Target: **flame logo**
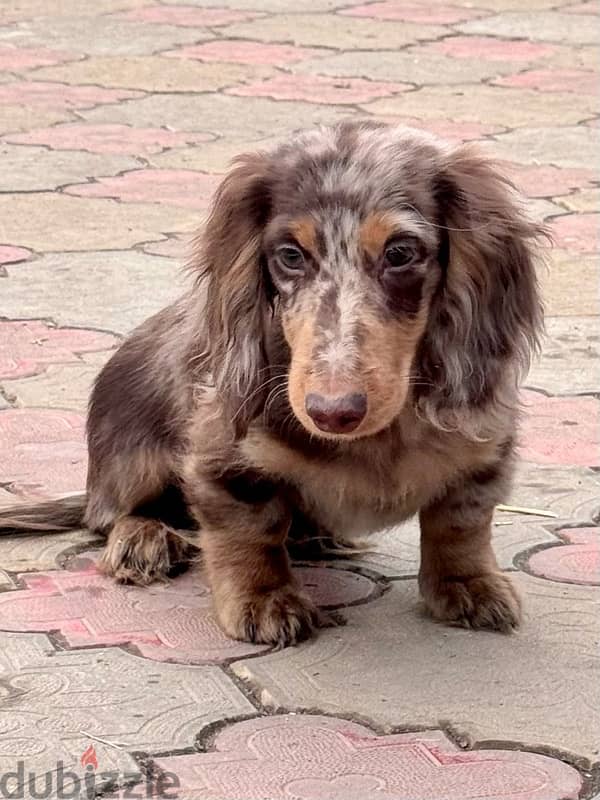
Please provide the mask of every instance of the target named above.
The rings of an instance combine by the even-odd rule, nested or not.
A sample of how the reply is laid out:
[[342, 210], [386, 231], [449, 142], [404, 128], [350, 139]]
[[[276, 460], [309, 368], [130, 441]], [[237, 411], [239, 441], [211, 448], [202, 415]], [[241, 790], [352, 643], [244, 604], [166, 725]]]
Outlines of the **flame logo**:
[[94, 746], [91, 743], [88, 748], [84, 751], [80, 758], [80, 762], [83, 767], [91, 764], [94, 769], [98, 769], [98, 762]]

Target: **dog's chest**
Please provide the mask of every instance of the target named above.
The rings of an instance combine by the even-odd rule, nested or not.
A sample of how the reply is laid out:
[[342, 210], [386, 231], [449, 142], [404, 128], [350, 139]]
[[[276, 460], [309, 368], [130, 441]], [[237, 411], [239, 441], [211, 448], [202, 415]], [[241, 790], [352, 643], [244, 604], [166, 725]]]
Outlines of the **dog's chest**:
[[272, 476], [281, 478], [295, 486], [302, 498], [307, 511], [319, 522], [333, 532], [348, 535], [361, 535], [393, 525], [414, 514], [440, 492], [458, 468], [451, 456], [445, 459], [427, 448], [408, 447], [377, 460], [346, 457], [312, 458], [289, 447], [279, 440], [263, 432], [256, 432], [249, 436], [242, 445], [244, 456], [251, 465]]

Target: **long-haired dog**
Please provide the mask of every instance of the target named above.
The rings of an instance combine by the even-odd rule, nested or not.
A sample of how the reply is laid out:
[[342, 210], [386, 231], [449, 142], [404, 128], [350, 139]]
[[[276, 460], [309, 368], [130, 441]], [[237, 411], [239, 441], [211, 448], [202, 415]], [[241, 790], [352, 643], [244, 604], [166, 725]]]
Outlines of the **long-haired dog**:
[[108, 536], [100, 566], [118, 581], [142, 584], [163, 578], [191, 557], [189, 543], [177, 531], [195, 524], [219, 622], [229, 637], [283, 645], [305, 637], [317, 623], [317, 610], [291, 573], [286, 541], [289, 535], [332, 537], [383, 529], [419, 513], [422, 556], [418, 586], [432, 616], [455, 624], [509, 631], [520, 623], [520, 601], [509, 577], [500, 572], [490, 544], [493, 509], [506, 495], [511, 477], [518, 406], [517, 378], [536, 346], [542, 318], [533, 257], [542, 229], [526, 219], [510, 184], [471, 146], [451, 146], [421, 132], [366, 122], [346, 122], [336, 127], [309, 131], [269, 152], [241, 155], [219, 188], [193, 258], [194, 286], [185, 296], [141, 325], [122, 345], [99, 374], [90, 402], [88, 424], [89, 468], [86, 497], [2, 512], [3, 532], [85, 525]]

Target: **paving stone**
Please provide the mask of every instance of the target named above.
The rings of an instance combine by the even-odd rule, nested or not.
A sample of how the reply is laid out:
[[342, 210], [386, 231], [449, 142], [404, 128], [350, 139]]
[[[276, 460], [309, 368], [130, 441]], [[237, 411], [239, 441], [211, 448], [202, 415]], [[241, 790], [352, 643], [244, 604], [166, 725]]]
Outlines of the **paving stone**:
[[143, 241], [160, 240], [162, 231], [175, 232], [191, 231], [197, 226], [198, 216], [179, 208], [149, 204], [120, 204], [112, 200], [89, 198], [84, 200], [66, 195], [42, 193], [0, 195], [0, 217], [3, 227], [3, 238], [36, 250], [44, 251], [121, 249], [129, 247]]
[[409, 84], [366, 80], [359, 78], [333, 78], [320, 75], [283, 74], [263, 81], [226, 89], [227, 94], [250, 97], [271, 97], [278, 100], [298, 100], [315, 103], [330, 104], [350, 104], [363, 103], [375, 98], [393, 95], [411, 88]]
[[139, 92], [111, 89], [93, 86], [66, 86], [62, 83], [47, 81], [23, 81], [8, 84], [0, 85], [0, 103], [11, 105], [25, 104], [30, 107], [61, 110], [90, 108], [105, 103], [114, 103], [118, 101], [142, 96]]
[[595, 286], [598, 278], [598, 260], [595, 256], [555, 249], [551, 254], [549, 269], [540, 273], [540, 280], [543, 296], [545, 300], [546, 312], [549, 316], [562, 316], [566, 315], [581, 316], [592, 316], [600, 313], [600, 300], [594, 292], [580, 292], [580, 286]]
[[364, 17], [385, 20], [394, 20], [424, 24], [450, 25], [487, 15], [482, 10], [465, 7], [461, 8], [453, 5], [435, 4], [425, 6], [414, 3], [405, 3], [394, 0], [383, 0], [378, 2], [355, 6], [339, 11], [338, 14], [360, 17]]
[[596, 167], [597, 150], [600, 139], [597, 130], [589, 127], [568, 125], [560, 129], [560, 136], [556, 136], [556, 130], [552, 127], [526, 127], [500, 135], [494, 144], [494, 150], [499, 157], [521, 163], [532, 164], [553, 164], [560, 167], [592, 169]]
[[83, 197], [101, 197], [116, 198], [123, 202], [133, 202], [156, 203], [178, 206], [193, 209], [205, 209], [209, 206], [213, 192], [222, 180], [222, 176], [184, 170], [167, 170], [145, 169], [126, 173], [115, 177], [100, 178], [92, 183], [70, 186], [63, 191], [68, 194]]
[[459, 24], [457, 30], [469, 34], [480, 34], [520, 38], [534, 41], [580, 44], [595, 44], [597, 40], [597, 21], [594, 16], [569, 14], [555, 11], [539, 11], [527, 10], [502, 13], [495, 16]]
[[[540, 93], [534, 90], [482, 85], [461, 84], [447, 87], [427, 87], [395, 97], [380, 99], [363, 106], [364, 111], [377, 115], [394, 115], [403, 114], [424, 119], [439, 117], [439, 109], [443, 107], [450, 118], [457, 121], [481, 122], [509, 127], [529, 127], [533, 122], [539, 125], [554, 125], [558, 115], [565, 124], [579, 122], [594, 113], [595, 101], [591, 97], [556, 92], [550, 93]], [[577, 162], [576, 166], [589, 166]], [[505, 156], [516, 160], [514, 156]]]
[[[66, 570], [20, 574], [17, 579], [23, 590], [0, 594], [0, 627], [5, 631], [52, 631], [71, 649], [113, 645], [125, 646], [147, 659], [192, 664], [216, 663], [266, 651], [269, 647], [236, 641], [227, 637], [219, 628], [213, 613], [210, 591], [197, 571], [190, 571], [171, 582], [143, 587], [125, 586], [98, 573], [95, 566], [99, 551], [90, 551], [70, 560]], [[371, 579], [347, 571], [298, 566], [295, 570], [301, 584], [321, 607], [337, 608], [368, 601], [380, 593]]]
[[600, 528], [575, 528], [563, 530], [561, 536], [566, 544], [561, 546], [543, 549], [530, 556], [527, 562], [527, 567], [533, 574], [545, 579], [560, 582], [600, 586]]
[[[530, 197], [556, 197], [569, 194], [580, 188], [591, 186], [596, 179], [596, 172], [590, 169], [561, 168], [550, 165], [522, 165], [509, 162], [503, 162], [502, 167], [503, 171], [511, 178], [522, 192]], [[570, 207], [570, 203], [576, 202], [579, 193], [574, 194], [572, 198], [561, 200], [561, 204]], [[593, 210], [587, 209], [573, 208], [573, 210]]]
[[481, 140], [490, 135], [501, 131], [500, 126], [485, 125], [480, 123], [466, 122], [456, 122], [447, 119], [421, 120], [412, 117], [400, 116], [384, 116], [378, 115], [378, 120], [393, 125], [404, 125], [428, 131], [445, 140], [458, 143], [468, 141]]
[[40, 320], [0, 320], [0, 379], [32, 376], [44, 372], [48, 364], [66, 363], [76, 361], [78, 355], [86, 352], [113, 349], [119, 341], [114, 335], [92, 330], [52, 327]]
[[14, 38], [16, 45], [32, 47], [37, 44], [55, 49], [76, 52], [83, 52], [90, 56], [125, 56], [148, 55], [183, 44], [193, 43], [206, 39], [214, 38], [209, 29], [190, 28], [162, 25], [157, 26], [125, 21], [116, 17], [95, 15], [93, 22], [94, 35], [90, 36], [90, 20], [85, 15], [75, 14], [62, 17], [52, 16], [40, 16], [18, 30]]
[[83, 362], [69, 365], [63, 364], [49, 366], [42, 374], [28, 378], [7, 380], [3, 381], [4, 390], [16, 406], [23, 408], [40, 406], [70, 410], [85, 414], [93, 382], [99, 371], [97, 366]]
[[424, 54], [430, 52], [441, 53], [459, 59], [467, 59], [472, 62], [483, 59], [490, 62], [498, 61], [508, 63], [516, 62], [521, 63], [527, 63], [554, 55], [559, 50], [555, 46], [533, 42], [525, 40], [500, 39], [494, 36], [462, 36], [456, 35], [438, 41], [421, 44], [419, 49]]
[[216, 27], [234, 22], [257, 18], [262, 15], [258, 13], [233, 11], [221, 8], [200, 8], [181, 4], [183, 5], [141, 7], [119, 14], [118, 18], [130, 21], [155, 24], [197, 27]]
[[[100, 13], [107, 13], [135, 7], [139, 4], [139, 0], [95, 0], [93, 5], [82, 4], [79, 0], [61, 0], [60, 4], [52, 5], [52, 17], [85, 17], [96, 16]], [[11, 22], [28, 20], [42, 17], [49, 12], [47, 0], [3, 0], [2, 11], [2, 23], [6, 24]]]
[[[280, 12], [288, 12], [290, 8], [290, 0], [192, 0], [188, 4], [211, 8], [216, 7], [258, 11], [275, 13]], [[294, 12], [303, 12], [308, 11], [315, 12], [332, 11], [340, 7], [339, 0], [294, 0], [293, 5]], [[164, 0], [164, 5], [180, 4], [182, 0]]]
[[591, 587], [562, 585], [518, 573], [514, 576], [525, 597], [525, 621], [521, 632], [510, 637], [442, 626], [424, 617], [417, 609], [417, 587], [413, 581], [398, 581], [381, 599], [345, 612], [348, 622], [343, 629], [322, 630], [317, 638], [297, 648], [234, 664], [233, 671], [255, 687], [263, 702], [277, 709], [318, 709], [331, 714], [358, 715], [384, 726], [436, 727], [446, 720], [465, 743], [490, 742], [520, 742], [525, 748], [552, 747], [595, 761], [599, 754], [600, 717], [597, 712], [600, 690], [597, 679], [600, 620], [597, 613], [598, 590]]
[[600, 213], [591, 213], [583, 214], [569, 214], [558, 217], [552, 222], [552, 236], [557, 246], [583, 253], [598, 252], [599, 243], [599, 233]]
[[559, 91], [564, 92], [584, 93], [596, 95], [598, 90], [598, 75], [592, 71], [576, 70], [537, 69], [499, 78], [493, 82], [497, 85], [510, 86], [536, 89], [540, 91], [549, 92]]
[[109, 174], [128, 169], [133, 169], [140, 165], [134, 158], [122, 155], [111, 156], [80, 152], [71, 152], [65, 153], [50, 151], [46, 148], [23, 146], [0, 143], [0, 155], [3, 165], [3, 169], [0, 175], [0, 192], [18, 192], [54, 189], [68, 183], [79, 182], [100, 174]]
[[175, 149], [168, 152], [150, 156], [148, 160], [152, 167], [196, 170], [211, 173], [223, 173], [229, 169], [233, 158], [243, 152], [270, 149], [280, 142], [283, 137], [264, 137], [254, 141], [238, 139], [230, 140], [222, 139], [204, 144], [200, 147]]
[[165, 59], [160, 56], [142, 56], [125, 58], [121, 56], [91, 58], [82, 63], [51, 67], [36, 71], [36, 77], [73, 84], [89, 84], [155, 92], [210, 92], [269, 74], [269, 69], [262, 67], [244, 67], [232, 64], [205, 64], [194, 61]]
[[232, 24], [221, 29], [225, 37], [248, 39], [278, 43], [288, 43], [299, 45], [331, 47], [332, 43], [337, 49], [371, 49], [375, 46], [382, 49], [390, 49], [442, 35], [448, 30], [440, 26], [398, 22], [382, 21], [338, 16], [335, 20], [335, 35], [332, 39], [331, 31], [319, 14], [299, 14], [279, 14], [255, 21]]
[[213, 135], [206, 133], [180, 133], [162, 128], [137, 128], [127, 125], [100, 125], [73, 123], [43, 128], [19, 134], [10, 134], [5, 137], [7, 141], [20, 144], [39, 144], [54, 150], [81, 150], [94, 153], [128, 154], [135, 155], [159, 153], [172, 148], [179, 148], [212, 141]]
[[76, 652], [54, 649], [46, 637], [38, 634], [0, 633], [0, 666], [3, 682], [8, 688], [8, 696], [3, 701], [3, 751], [0, 762], [2, 774], [14, 769], [15, 758], [26, 758], [28, 769], [39, 774], [56, 767], [57, 761], [62, 760], [66, 770], [75, 768], [78, 775], [84, 774], [80, 761], [82, 753], [93, 743], [99, 765], [98, 772], [112, 770], [139, 772], [139, 768], [127, 751], [163, 752], [192, 745], [197, 731], [211, 723], [226, 718], [252, 713], [254, 709], [233, 684], [218, 668], [208, 666], [200, 668], [146, 661], [119, 648], [94, 649]]
[[0, 265], [5, 264], [15, 264], [27, 260], [31, 254], [31, 252], [24, 248], [7, 245], [0, 245]]
[[523, 394], [525, 413], [521, 423], [520, 448], [521, 456], [526, 460], [538, 463], [588, 466], [592, 467], [600, 466], [600, 400], [592, 397], [552, 397], [526, 390]]
[[557, 467], [544, 464], [536, 464], [519, 461], [510, 503], [515, 506], [544, 510], [556, 514], [556, 520], [530, 515], [498, 512], [498, 521], [516, 521], [520, 523], [540, 523], [556, 525], [560, 521], [570, 524], [576, 523], [589, 524], [600, 512], [600, 475], [593, 470], [572, 465]]
[[600, 317], [547, 317], [546, 322], [546, 334], [544, 338], [541, 358], [535, 361], [525, 382], [528, 387], [541, 390], [553, 395], [569, 395], [598, 392], [600, 387]]
[[[401, 525], [386, 531], [374, 534], [362, 540], [367, 550], [346, 562], [357, 567], [362, 567], [372, 570], [387, 577], [414, 577], [418, 574], [420, 561], [420, 534], [418, 520], [415, 518]], [[556, 537], [545, 529], [538, 520], [529, 521], [512, 517], [508, 520], [503, 513], [497, 512], [493, 534], [493, 546], [498, 562], [502, 569], [512, 568], [516, 556], [524, 550], [538, 545], [556, 543]]]
[[80, 113], [84, 119], [94, 122], [107, 122], [146, 126], [165, 125], [177, 131], [192, 130], [226, 131], [229, 139], [247, 141], [290, 133], [290, 131], [321, 124], [331, 124], [348, 117], [351, 112], [342, 107], [287, 102], [261, 98], [246, 98], [223, 95], [188, 95], [165, 94], [151, 96], [134, 102], [98, 108]]
[[0, 70], [12, 71], [19, 72], [30, 69], [43, 66], [48, 66], [75, 60], [82, 58], [84, 56], [66, 52], [61, 52], [42, 47], [31, 48], [21, 47], [16, 47], [9, 45], [0, 45]]
[[580, 213], [590, 213], [596, 211], [600, 206], [600, 189], [595, 188], [580, 191], [567, 198], [561, 199], [561, 205], [570, 210]]
[[61, 122], [74, 120], [72, 114], [50, 109], [37, 107], [13, 105], [9, 105], [4, 102], [0, 104], [0, 135], [11, 132], [26, 131], [38, 126], [50, 125]]
[[0, 412], [0, 427], [3, 455], [0, 464], [0, 482], [9, 485], [11, 490], [22, 497], [36, 499], [71, 493], [84, 490], [87, 456], [84, 439], [85, 417], [71, 411], [35, 409], [8, 409]]
[[185, 796], [218, 800], [246, 800], [250, 795], [277, 800], [293, 797], [323, 800], [360, 798], [390, 800], [409, 797], [413, 800], [429, 800], [433, 797], [449, 800], [474, 800], [483, 794], [495, 800], [564, 800], [578, 797], [582, 782], [578, 772], [560, 761], [531, 753], [519, 753], [496, 749], [466, 753], [451, 743], [441, 731], [378, 736], [366, 727], [346, 720], [316, 715], [281, 715], [235, 723], [217, 734], [211, 752], [180, 755], [156, 760], [160, 767], [178, 775]]
[[177, 259], [182, 263], [186, 261], [190, 254], [191, 250], [191, 237], [183, 235], [174, 235], [160, 242], [150, 242], [142, 244], [139, 249], [145, 253], [150, 255], [154, 255]]
[[404, 51], [384, 50], [341, 53], [323, 58], [305, 61], [296, 67], [296, 71], [327, 75], [349, 77], [359, 75], [366, 78], [384, 81], [402, 81], [420, 85], [466, 83], [472, 83], [497, 76], [513, 70], [515, 66], [509, 63], [487, 62], [482, 59], [458, 59], [430, 52], [422, 52], [418, 47]]
[[[59, 325], [77, 325], [101, 328], [124, 334], [180, 295], [186, 286], [179, 266], [170, 259], [149, 255], [136, 251], [108, 251], [47, 254], [35, 261], [21, 265], [10, 273], [10, 278], [3, 282], [0, 300], [0, 314], [10, 317], [51, 318]], [[69, 286], [77, 286], [76, 292], [67, 291]]]
[[563, 10], [567, 13], [586, 14], [599, 13], [599, 9], [598, 0], [584, 0], [584, 2], [577, 3], [566, 7]]
[[327, 54], [330, 50], [274, 44], [266, 42], [260, 43], [242, 40], [218, 40], [196, 45], [186, 46], [176, 50], [164, 52], [160, 55], [174, 58], [193, 59], [209, 62], [213, 61], [234, 63], [279, 66], [292, 63]]
[[[30, 571], [52, 570], [56, 568], [60, 558], [65, 556], [72, 548], [79, 548], [93, 542], [97, 542], [97, 538], [86, 530], [78, 530], [65, 533], [53, 533], [45, 535], [20, 537], [0, 537], [0, 563], [5, 571], [16, 573]], [[6, 498], [0, 494], [0, 508], [4, 499], [4, 505], [16, 505], [20, 498], [5, 491]]]

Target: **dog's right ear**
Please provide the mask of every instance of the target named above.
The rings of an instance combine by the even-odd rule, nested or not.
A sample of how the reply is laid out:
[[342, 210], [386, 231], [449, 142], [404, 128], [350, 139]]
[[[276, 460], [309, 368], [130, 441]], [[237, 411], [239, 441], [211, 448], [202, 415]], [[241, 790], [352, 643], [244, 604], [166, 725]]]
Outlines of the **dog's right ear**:
[[240, 156], [217, 190], [205, 228], [197, 241], [193, 267], [206, 287], [206, 322], [207, 345], [206, 358], [227, 417], [234, 423], [236, 436], [243, 436], [249, 423], [264, 406], [265, 394], [260, 387], [266, 381], [265, 318], [269, 304], [261, 260], [262, 233], [270, 214], [271, 198], [270, 158], [266, 155], [257, 153]]

